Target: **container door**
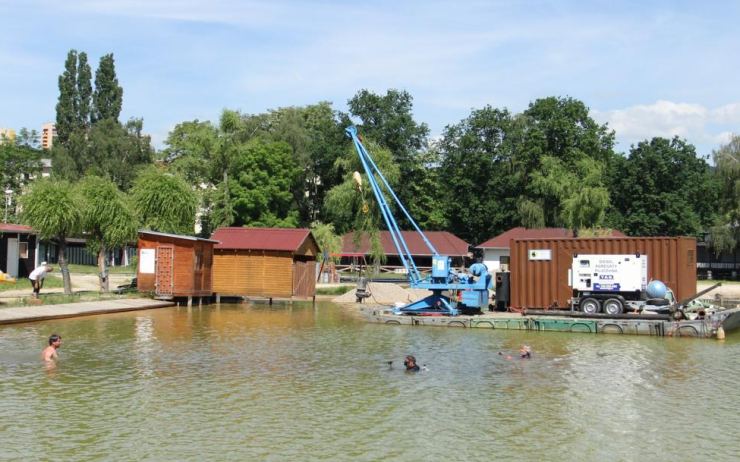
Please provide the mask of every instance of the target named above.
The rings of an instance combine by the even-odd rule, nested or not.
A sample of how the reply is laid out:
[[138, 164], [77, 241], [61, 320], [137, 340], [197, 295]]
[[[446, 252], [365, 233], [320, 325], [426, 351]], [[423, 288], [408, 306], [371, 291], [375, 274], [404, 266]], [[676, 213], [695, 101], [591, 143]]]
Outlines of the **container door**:
[[7, 238], [7, 269], [6, 273], [14, 278], [18, 277], [19, 258], [18, 247], [18, 238]]
[[155, 291], [156, 295], [165, 296], [172, 296], [174, 286], [173, 267], [174, 249], [170, 246], [161, 246], [156, 248], [156, 270]]

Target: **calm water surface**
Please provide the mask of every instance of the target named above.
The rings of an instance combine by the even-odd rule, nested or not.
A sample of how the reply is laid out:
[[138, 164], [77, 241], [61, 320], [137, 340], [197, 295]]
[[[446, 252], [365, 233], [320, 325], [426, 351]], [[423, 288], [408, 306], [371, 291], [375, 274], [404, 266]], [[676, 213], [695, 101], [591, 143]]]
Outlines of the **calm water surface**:
[[[738, 460], [740, 423], [740, 337], [736, 333], [724, 341], [429, 328], [367, 324], [354, 317], [348, 309], [327, 303], [286, 306], [242, 305], [196, 308], [173, 308], [0, 327], [0, 460], [118, 460], [127, 461], [276, 460], [397, 460], [401, 461], [536, 460], [571, 461]], [[64, 342], [57, 368], [47, 369], [39, 359], [49, 333], [61, 333]], [[414, 354], [429, 371], [409, 375], [400, 369], [404, 354]], [[497, 352], [515, 355], [522, 342], [532, 346], [532, 360], [508, 360]]]

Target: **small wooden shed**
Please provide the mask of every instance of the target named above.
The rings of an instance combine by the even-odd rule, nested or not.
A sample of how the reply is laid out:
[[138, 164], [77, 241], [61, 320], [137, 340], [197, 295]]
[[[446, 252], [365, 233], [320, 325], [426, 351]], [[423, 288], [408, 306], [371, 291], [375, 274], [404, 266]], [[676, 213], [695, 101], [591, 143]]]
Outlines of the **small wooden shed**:
[[224, 227], [217, 229], [210, 238], [219, 242], [214, 248], [213, 281], [213, 289], [216, 294], [230, 296], [251, 296], [289, 298], [295, 297], [304, 298], [315, 296], [316, 264], [319, 248], [314, 237], [309, 229]]
[[189, 236], [171, 234], [149, 231], [139, 231], [138, 246], [138, 256], [137, 287], [140, 292], [154, 292], [156, 296], [164, 298], [187, 297], [204, 297], [212, 295], [212, 277], [213, 249], [217, 241]]
[[17, 278], [27, 277], [37, 264], [36, 254], [37, 240], [36, 232], [29, 226], [14, 224], [0, 223], [0, 270], [12, 277]]

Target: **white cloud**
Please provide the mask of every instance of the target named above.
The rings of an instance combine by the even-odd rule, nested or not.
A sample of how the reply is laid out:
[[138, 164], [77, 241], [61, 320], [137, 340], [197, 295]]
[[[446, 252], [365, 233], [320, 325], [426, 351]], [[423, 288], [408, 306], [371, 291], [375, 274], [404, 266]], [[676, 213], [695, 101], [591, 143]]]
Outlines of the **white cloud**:
[[614, 131], [619, 139], [630, 144], [655, 137], [671, 138], [677, 136], [697, 145], [714, 145], [726, 142], [731, 137], [727, 125], [740, 124], [740, 103], [731, 103], [716, 108], [712, 108], [699, 104], [659, 100], [654, 103], [645, 105], [636, 105], [622, 109], [607, 111], [594, 111], [594, 117], [603, 122], [607, 122]]

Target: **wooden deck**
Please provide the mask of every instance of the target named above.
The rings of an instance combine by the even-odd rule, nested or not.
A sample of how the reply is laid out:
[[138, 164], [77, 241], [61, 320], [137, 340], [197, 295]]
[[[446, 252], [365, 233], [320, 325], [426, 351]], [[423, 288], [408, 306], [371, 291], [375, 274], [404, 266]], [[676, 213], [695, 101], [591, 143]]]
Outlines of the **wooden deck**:
[[41, 305], [7, 308], [0, 309], [0, 325], [7, 324], [73, 317], [119, 312], [159, 308], [173, 306], [173, 302], [140, 298], [121, 299], [71, 303], [54, 305]]

